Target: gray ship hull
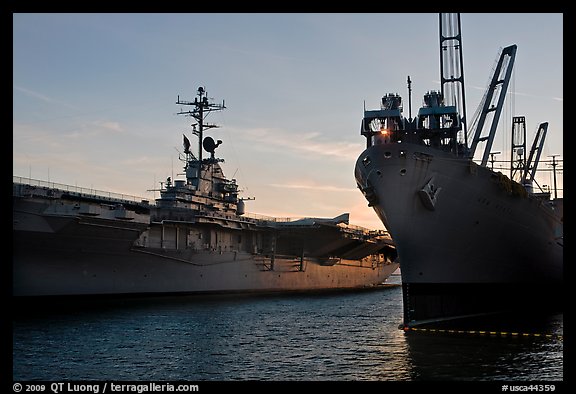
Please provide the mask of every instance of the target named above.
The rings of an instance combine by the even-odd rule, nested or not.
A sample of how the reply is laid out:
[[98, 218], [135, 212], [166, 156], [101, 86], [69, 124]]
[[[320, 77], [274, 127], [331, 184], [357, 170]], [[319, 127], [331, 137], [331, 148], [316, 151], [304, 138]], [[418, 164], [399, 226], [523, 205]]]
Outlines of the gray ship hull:
[[[150, 222], [150, 214], [133, 211], [127, 212], [102, 207], [101, 201], [76, 203], [61, 197], [46, 200], [45, 196], [24, 196], [19, 192], [14, 201], [13, 222], [13, 296], [143, 295], [248, 292], [267, 292], [365, 288], [382, 284], [399, 265], [393, 261], [396, 252], [391, 246], [388, 257], [382, 254], [386, 244], [360, 241], [352, 237], [339, 235], [337, 226], [292, 226], [285, 231], [272, 228], [249, 226], [249, 221], [236, 228], [229, 221], [218, 221], [214, 216], [208, 222], [186, 222], [172, 221]], [[339, 257], [331, 253], [338, 250]], [[304, 253], [304, 245], [310, 252]], [[273, 240], [274, 249], [269, 250]], [[307, 242], [299, 244], [302, 238]]]
[[275, 258], [273, 270], [270, 258], [245, 253], [223, 252], [207, 252], [195, 253], [192, 259], [182, 253], [169, 253], [135, 249], [116, 252], [110, 252], [116, 246], [114, 242], [102, 242], [100, 251], [70, 251], [38, 249], [30, 249], [14, 256], [13, 290], [14, 296], [106, 295], [147, 294], [174, 294], [295, 291], [362, 288], [383, 284], [392, 272], [398, 268], [398, 263], [374, 265], [364, 261], [341, 260], [334, 266], [323, 265], [313, 259], [305, 259], [300, 270], [301, 260], [294, 258]]
[[402, 143], [385, 143], [371, 146], [362, 153], [356, 163], [355, 174], [358, 185], [390, 233], [396, 246], [401, 268], [404, 297], [404, 317], [406, 326], [482, 314], [521, 309], [560, 308], [563, 270], [563, 226], [561, 201], [554, 207], [548, 202], [530, 195], [503, 176], [468, 160], [456, 158], [450, 154], [421, 145]]

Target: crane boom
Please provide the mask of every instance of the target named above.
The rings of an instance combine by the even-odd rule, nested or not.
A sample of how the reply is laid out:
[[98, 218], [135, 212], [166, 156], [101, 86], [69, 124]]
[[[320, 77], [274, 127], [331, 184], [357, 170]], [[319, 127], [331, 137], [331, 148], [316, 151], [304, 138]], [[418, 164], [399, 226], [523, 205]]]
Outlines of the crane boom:
[[[482, 141], [487, 141], [485, 147], [482, 157], [481, 165], [485, 167], [488, 161], [492, 145], [508, 87], [514, 63], [517, 46], [512, 45], [502, 49], [497, 65], [494, 70], [488, 89], [481, 103], [482, 108], [477, 122], [472, 143], [470, 149], [470, 158], [474, 157], [478, 143]], [[488, 135], [482, 135], [483, 130], [486, 119], [489, 114], [493, 114], [492, 122]], [[493, 101], [497, 98], [497, 102]]]
[[548, 126], [548, 122], [544, 122], [539, 125], [538, 130], [533, 141], [528, 160], [527, 160], [524, 173], [522, 177], [522, 184], [535, 181], [535, 176], [547, 132]]

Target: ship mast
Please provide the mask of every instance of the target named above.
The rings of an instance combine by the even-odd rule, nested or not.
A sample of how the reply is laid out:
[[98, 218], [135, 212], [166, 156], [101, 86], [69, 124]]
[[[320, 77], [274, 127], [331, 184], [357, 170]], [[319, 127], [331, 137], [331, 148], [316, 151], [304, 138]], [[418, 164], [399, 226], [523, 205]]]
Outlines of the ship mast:
[[440, 63], [441, 93], [445, 105], [451, 105], [456, 106], [457, 111], [460, 115], [460, 120], [463, 132], [463, 141], [467, 148], [468, 133], [466, 111], [463, 58], [460, 14], [441, 14], [439, 16], [440, 53]]
[[207, 129], [220, 127], [216, 125], [203, 123], [209, 113], [225, 109], [224, 101], [220, 104], [216, 104], [210, 103], [205, 90], [203, 87], [199, 87], [197, 91], [197, 96], [193, 102], [189, 101], [183, 101], [178, 97], [176, 104], [182, 105], [193, 106], [192, 110], [178, 112], [177, 114], [180, 115], [192, 116], [198, 123], [192, 125], [194, 128], [194, 134], [198, 136], [198, 159], [201, 165], [202, 163], [202, 154], [203, 132]]

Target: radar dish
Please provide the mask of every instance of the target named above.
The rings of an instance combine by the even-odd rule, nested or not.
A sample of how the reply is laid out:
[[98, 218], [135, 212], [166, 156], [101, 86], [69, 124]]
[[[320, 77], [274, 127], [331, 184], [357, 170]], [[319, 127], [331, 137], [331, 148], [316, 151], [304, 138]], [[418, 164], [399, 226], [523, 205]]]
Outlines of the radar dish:
[[206, 151], [211, 153], [213, 154], [215, 150], [222, 142], [220, 139], [216, 143], [213, 138], [209, 137], [205, 137], [203, 141], [203, 146]]

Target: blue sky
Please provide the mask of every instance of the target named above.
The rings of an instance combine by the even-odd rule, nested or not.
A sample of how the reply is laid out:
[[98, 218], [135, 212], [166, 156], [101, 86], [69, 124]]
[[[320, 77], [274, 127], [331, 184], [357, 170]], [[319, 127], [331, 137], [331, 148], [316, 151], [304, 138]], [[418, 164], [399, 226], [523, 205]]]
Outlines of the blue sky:
[[[384, 93], [399, 93], [404, 99], [405, 116], [408, 112], [407, 75], [412, 79], [412, 114], [416, 113], [426, 91], [439, 88], [439, 57], [438, 14], [293, 13], [289, 14], [182, 13], [14, 13], [13, 18], [13, 175], [152, 198], [159, 182], [183, 172], [178, 156], [184, 132], [195, 145], [190, 126], [193, 119], [178, 115], [177, 97], [193, 101], [198, 87], [202, 85], [217, 104], [225, 100], [226, 110], [212, 114], [208, 120], [221, 126], [207, 134], [223, 141], [216, 152], [228, 177], [237, 179], [244, 197], [256, 197], [246, 205], [249, 212], [280, 217], [333, 217], [349, 211], [351, 223], [370, 228], [384, 228], [355, 185], [354, 162], [365, 146], [365, 139], [358, 133], [364, 107], [376, 110]], [[473, 116], [487, 85], [500, 48], [516, 43], [518, 47], [511, 90], [501, 123], [502, 133], [495, 141], [492, 151], [509, 151], [511, 116], [526, 116], [528, 147], [540, 122], [550, 122], [542, 160], [563, 152], [563, 15], [558, 13], [466, 13], [461, 15], [468, 119]], [[549, 174], [540, 183], [551, 184]]]

